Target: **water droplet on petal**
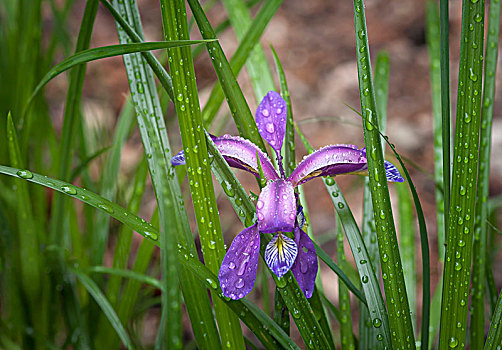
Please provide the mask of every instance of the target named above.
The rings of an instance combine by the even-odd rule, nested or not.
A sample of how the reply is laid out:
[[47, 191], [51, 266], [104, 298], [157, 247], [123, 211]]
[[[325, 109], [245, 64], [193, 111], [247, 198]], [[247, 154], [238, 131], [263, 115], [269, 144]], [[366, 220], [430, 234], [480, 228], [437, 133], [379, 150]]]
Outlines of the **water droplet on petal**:
[[239, 278], [235, 284], [235, 287], [238, 288], [242, 288], [244, 285], [245, 284], [243, 279], [241, 278]]
[[267, 123], [265, 129], [266, 127], [266, 131], [270, 133], [274, 133], [275, 129], [273, 124], [271, 123]]
[[268, 117], [269, 115], [269, 111], [267, 109], [263, 109], [262, 111], [262, 115], [265, 117]]
[[234, 262], [230, 262], [229, 265], [229, 269], [235, 269], [236, 266]]

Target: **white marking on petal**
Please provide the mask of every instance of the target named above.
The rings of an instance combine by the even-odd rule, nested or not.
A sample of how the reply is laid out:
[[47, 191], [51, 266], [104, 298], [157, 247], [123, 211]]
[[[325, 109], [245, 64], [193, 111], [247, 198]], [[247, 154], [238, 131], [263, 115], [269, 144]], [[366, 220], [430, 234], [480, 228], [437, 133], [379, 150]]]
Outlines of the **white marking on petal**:
[[296, 243], [290, 238], [279, 233], [272, 240], [267, 246], [265, 252], [265, 259], [267, 264], [270, 268], [278, 277], [282, 277], [286, 273], [288, 272], [295, 260], [298, 253]]

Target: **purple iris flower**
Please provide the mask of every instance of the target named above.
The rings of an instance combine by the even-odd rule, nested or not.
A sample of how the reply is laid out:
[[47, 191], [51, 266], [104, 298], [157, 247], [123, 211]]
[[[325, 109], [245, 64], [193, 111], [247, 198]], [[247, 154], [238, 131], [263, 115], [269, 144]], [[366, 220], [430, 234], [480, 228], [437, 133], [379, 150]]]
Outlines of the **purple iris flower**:
[[[269, 91], [256, 110], [256, 124], [261, 135], [276, 152], [279, 166], [279, 174], [268, 157], [253, 143], [243, 138], [226, 135], [213, 138], [214, 143], [230, 166], [245, 170], [259, 177], [259, 162], [267, 182], [257, 200], [256, 211], [257, 222], [244, 230], [235, 237], [223, 260], [219, 273], [220, 284], [224, 295], [232, 299], [241, 299], [251, 291], [255, 282], [257, 271], [260, 246], [260, 233], [277, 233], [267, 246], [265, 252], [265, 260], [270, 269], [280, 278], [291, 269], [304, 294], [309, 299], [312, 295], [318, 268], [317, 257], [313, 242], [302, 229], [303, 221], [296, 216], [302, 212], [294, 188], [316, 177], [323, 176], [356, 173], [367, 170], [366, 150], [353, 145], [329, 145], [317, 150], [304, 158], [287, 178], [283, 170], [281, 151], [285, 134], [287, 113], [287, 104], [277, 92]], [[384, 162], [388, 181], [399, 182], [404, 181], [396, 167], [389, 162]], [[172, 158], [172, 165], [180, 165], [185, 163], [183, 151]], [[294, 239], [287, 236], [284, 232], [294, 232]]]

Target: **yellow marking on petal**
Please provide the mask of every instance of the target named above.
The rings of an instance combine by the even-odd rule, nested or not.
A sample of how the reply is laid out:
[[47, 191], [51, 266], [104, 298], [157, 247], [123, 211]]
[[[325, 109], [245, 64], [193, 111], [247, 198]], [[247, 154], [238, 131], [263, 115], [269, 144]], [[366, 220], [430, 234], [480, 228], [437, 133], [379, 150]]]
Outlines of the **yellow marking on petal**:
[[308, 175], [304, 177], [299, 181], [297, 182], [301, 182], [307, 179], [309, 179], [320, 175], [322, 172], [321, 170], [317, 170], [317, 171], [312, 172], [308, 174]]

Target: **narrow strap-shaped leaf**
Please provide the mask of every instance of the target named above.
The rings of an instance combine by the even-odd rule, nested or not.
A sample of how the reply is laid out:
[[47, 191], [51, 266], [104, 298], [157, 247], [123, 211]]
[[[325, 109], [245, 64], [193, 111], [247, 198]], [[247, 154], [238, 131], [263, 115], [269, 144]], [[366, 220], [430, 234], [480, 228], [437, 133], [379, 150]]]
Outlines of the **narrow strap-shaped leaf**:
[[[329, 322], [327, 310], [325, 309], [321, 299], [321, 294], [324, 294], [324, 289], [323, 287], [320, 273], [318, 273], [316, 277], [315, 286], [312, 296], [309, 300], [310, 304], [323, 331], [326, 336], [329, 343], [332, 348], [335, 348], [335, 344], [330, 324]], [[310, 225], [310, 217], [304, 189], [304, 186], [298, 186], [300, 202], [303, 208], [303, 213], [306, 225], [306, 231], [313, 243], [319, 259], [320, 257], [319, 253], [323, 250], [315, 243], [314, 233], [313, 235], [312, 225]], [[325, 252], [323, 252], [331, 261], [331, 265], [327, 264], [330, 268], [334, 265], [340, 273], [339, 281], [341, 281], [350, 285], [350, 280], [336, 264], [329, 257]], [[359, 292], [359, 297], [363, 297], [362, 293]], [[293, 127], [293, 122], [291, 119], [290, 121]], [[351, 286], [356, 290], [355, 286]]]
[[[71, 71], [63, 118], [63, 124], [57, 164], [57, 173], [59, 178], [65, 181], [69, 179], [71, 173], [74, 141], [76, 137], [80, 115], [80, 101], [86, 69], [86, 64], [81, 64]], [[90, 347], [90, 341], [81, 313], [81, 309], [77, 294], [74, 277], [67, 270], [63, 256], [57, 252], [48, 257], [53, 269], [53, 284], [62, 283], [61, 298], [70, 334], [79, 334], [75, 344], [77, 349]], [[63, 229], [66, 218], [66, 196], [55, 195], [52, 204], [52, 216], [50, 226], [49, 243], [62, 248], [64, 242], [68, 240], [68, 231]], [[75, 51], [77, 53], [88, 48], [99, 2], [98, 0], [90, 0], [86, 3]]]
[[97, 194], [66, 182], [41, 175], [25, 170], [3, 166], [0, 165], [0, 173], [20, 178], [52, 189], [66, 195], [77, 199], [83, 202], [109, 214], [111, 216], [130, 227], [137, 232], [150, 239], [156, 241], [158, 240], [158, 230], [146, 221], [129, 212], [119, 205], [109, 201]]
[[[374, 216], [368, 177], [365, 177], [364, 182], [363, 214], [362, 233], [374, 271], [378, 276], [380, 270], [378, 246]], [[379, 52], [377, 56], [375, 67], [375, 92], [380, 128], [385, 128], [387, 116], [388, 90], [390, 70], [390, 59], [387, 52]], [[366, 306], [361, 305], [359, 323], [359, 334], [360, 332], [359, 344], [360, 348], [372, 348], [376, 347], [376, 330], [373, 326]], [[385, 152], [385, 144], [383, 144], [381, 149]]]
[[124, 345], [129, 349], [133, 349], [132, 344], [123, 326], [113, 308], [108, 301], [105, 296], [99, 288], [97, 284], [88, 276], [80, 271], [74, 270], [75, 275], [77, 276], [80, 282], [84, 285], [87, 290], [93, 297], [103, 312], [107, 317], [113, 327], [121, 339]]
[[188, 40], [183, 40], [179, 41], [151, 42], [145, 42], [129, 44], [123, 44], [107, 46], [89, 49], [81, 51], [65, 59], [52, 68], [42, 79], [38, 84], [33, 93], [30, 102], [47, 83], [57, 76], [65, 71], [83, 63], [85, 63], [105, 58], [133, 53], [141, 52], [164, 49], [174, 47], [186, 46], [210, 42], [211, 40], [196, 40], [192, 41]]
[[440, 28], [440, 54], [441, 88], [441, 105], [442, 127], [443, 180], [444, 204], [444, 230], [445, 242], [448, 235], [450, 202], [451, 198], [451, 159], [450, 155], [451, 143], [451, 135], [450, 131], [452, 122], [450, 116], [450, 72], [449, 49], [449, 0], [440, 0], [439, 20]]
[[455, 347], [464, 348], [466, 343], [468, 300], [471, 270], [472, 248], [473, 233], [474, 229], [478, 163], [479, 133], [481, 110], [481, 93], [482, 83], [484, 22], [485, 6], [485, 1], [463, 1], [462, 23], [456, 120], [451, 196], [446, 252], [442, 300], [442, 312], [440, 334], [440, 349]]
[[502, 291], [498, 299], [491, 321], [489, 331], [484, 348], [486, 350], [494, 350], [499, 349], [502, 342]]
[[[214, 88], [204, 111], [203, 119], [206, 125], [212, 121], [223, 101], [223, 96], [225, 96], [239, 133], [241, 136], [250, 140], [263, 150], [265, 150], [263, 141], [259, 134], [256, 124], [242, 92], [236, 80], [236, 76], [261, 35], [266, 26], [282, 1], [280, 0], [274, 0], [266, 3], [260, 11], [245, 37], [242, 39], [240, 47], [247, 48], [247, 56], [243, 57], [239, 62], [240, 67], [237, 70], [227, 59], [219, 43], [217, 42], [207, 44], [209, 54], [220, 83]], [[216, 38], [214, 31], [211, 26], [198, 1], [194, 0], [188, 2], [204, 39], [212, 39]], [[212, 110], [207, 112], [208, 107]], [[236, 56], [237, 52], [233, 55]]]
[[[173, 48], [168, 50], [169, 66], [172, 73], [175, 106], [179, 124], [186, 161], [192, 199], [205, 263], [211, 272], [217, 273], [224, 256], [225, 251], [212, 179], [199, 102], [192, 55], [189, 47]], [[181, 0], [169, 1], [161, 0], [161, 8], [165, 40], [189, 40], [185, 2]], [[235, 349], [241, 349], [245, 347], [241, 328], [237, 317], [218, 299], [213, 299], [214, 307], [222, 342], [225, 346]]]
[[337, 276], [344, 284], [363, 304], [367, 304], [366, 298], [362, 292], [354, 285], [350, 279], [345, 273], [331, 258], [321, 247], [314, 242], [314, 245], [318, 256]]
[[354, 11], [356, 38], [356, 50], [361, 106], [365, 143], [368, 155], [368, 164], [369, 180], [382, 270], [382, 275], [387, 277], [384, 281], [384, 286], [387, 303], [389, 321], [392, 332], [392, 343], [394, 348], [407, 347], [415, 348], [414, 337], [408, 303], [396, 233], [391, 206], [387, 181], [385, 173], [381, 141], [379, 132], [378, 115], [372, 77], [368, 38], [365, 15], [365, 7], [362, 0], [354, 0]]
[[416, 319], [417, 315], [416, 308], [416, 289], [417, 285], [416, 260], [416, 248], [415, 243], [416, 233], [416, 229], [413, 212], [411, 195], [407, 186], [397, 186], [398, 203], [399, 233], [402, 256], [404, 278], [410, 307], [410, 311], [412, 318], [412, 324], [416, 330]]
[[[219, 46], [213, 45], [207, 46], [211, 48], [210, 57], [214, 57], [213, 64], [221, 82], [215, 86], [203, 111], [203, 118], [205, 125], [209, 125], [213, 120], [217, 113], [223, 101], [226, 96], [231, 112], [241, 136], [249, 139], [263, 149], [263, 142], [259, 134], [251, 114], [237, 84], [235, 78], [239, 73], [246, 61], [251, 51], [255, 47], [269, 22], [281, 4], [283, 0], [273, 0], [271, 1], [266, 1], [256, 16], [229, 63]], [[201, 9], [198, 1], [192, 0], [189, 3], [200, 30], [204, 31], [203, 38], [207, 39], [211, 38], [215, 38], [215, 34]]]
[[[131, 110], [129, 113], [122, 113], [118, 122], [110, 152], [107, 157], [101, 178], [101, 196], [111, 201], [115, 200], [117, 190], [118, 174], [120, 166], [120, 159], [123, 145], [128, 135], [134, 120], [134, 114]], [[105, 254], [108, 237], [109, 222], [110, 216], [98, 211], [95, 217], [96, 224], [93, 232], [92, 253], [91, 261], [94, 266], [102, 263], [102, 259]]]
[[143, 283], [148, 284], [154, 287], [159, 289], [163, 289], [162, 283], [158, 279], [142, 274], [130, 270], [119, 268], [111, 268], [100, 266], [94, 266], [87, 269], [90, 272], [94, 272], [98, 273], [114, 275], [127, 278], [134, 279]]
[[[352, 316], [349, 293], [343, 282], [338, 284], [339, 306], [341, 316], [340, 323], [340, 334], [342, 349], [356, 350], [352, 331]], [[344, 236], [342, 231], [342, 227], [338, 219], [336, 224], [337, 234], [337, 243], [336, 247], [337, 253], [337, 260], [343, 271], [344, 266], [347, 264], [344, 251]]]
[[[259, 42], [252, 51], [247, 61], [246, 65], [257, 100], [259, 100], [265, 96], [268, 91], [275, 90], [275, 84], [273, 80], [272, 74], [268, 64], [263, 50]], [[249, 29], [252, 22], [249, 10], [246, 4], [243, 0], [224, 0], [223, 2], [227, 11], [233, 29], [239, 41], [242, 41], [245, 37], [246, 33]]]
[[[115, 246], [112, 264], [113, 268], [126, 268], [130, 259], [131, 247], [133, 240], [133, 232], [128, 226], [124, 225], [120, 228]], [[148, 173], [148, 166], [145, 156], [136, 169], [132, 189], [132, 193], [127, 208], [127, 210], [137, 215], [142, 199]], [[130, 299], [124, 297], [119, 298], [122, 285], [122, 278], [117, 275], [111, 275], [107, 284], [105, 293], [112, 306], [117, 310], [118, 315], [122, 322], [126, 321], [120, 309]], [[107, 320], [101, 317], [98, 322], [98, 327], [99, 331], [95, 338], [95, 344], [104, 348], [110, 348], [117, 347], [119, 339], [109, 335], [110, 331], [108, 329]]]
[[[391, 346], [391, 341], [389, 323], [378, 279], [372, 264], [365, 244], [353, 215], [335, 180], [331, 177], [327, 177], [324, 181], [325, 186], [330, 196], [342, 224], [354, 258], [361, 281], [366, 281], [362, 285], [372, 324], [377, 330], [375, 335], [377, 339], [376, 343], [377, 349], [383, 349]], [[308, 152], [314, 151], [312, 147], [308, 142], [299, 128], [295, 128]]]
[[[291, 271], [288, 271], [281, 279], [272, 273], [272, 276], [285, 303], [291, 313], [304, 342], [317, 349], [330, 349], [329, 344], [317, 321], [311, 308], [303, 293], [295, 280]], [[219, 152], [207, 133], [206, 139], [209, 151], [214, 158], [211, 164], [213, 172], [216, 178], [222, 185], [227, 183], [236, 184], [235, 190], [242, 187], [221, 154]], [[255, 213], [255, 209], [249, 198], [243, 189], [238, 191], [232, 191], [230, 197], [236, 196], [236, 200], [232, 202], [234, 209], [238, 212], [242, 211], [244, 215], [240, 216], [241, 221], [246, 220], [243, 218], [253, 217]], [[270, 238], [262, 235], [261, 239], [262, 253], [266, 245], [270, 240]], [[253, 208], [248, 213], [249, 208]]]
[[470, 335], [471, 349], [482, 348], [484, 341], [485, 319], [485, 278], [487, 250], [488, 212], [489, 182], [493, 111], [493, 104], [495, 92], [496, 73], [498, 52], [498, 45], [500, 29], [501, 1], [491, 1], [489, 7], [488, 33], [486, 42], [483, 95], [483, 103], [481, 117], [481, 130], [478, 169], [478, 187], [476, 197], [474, 236], [473, 256], [471, 312]]
[[[41, 335], [45, 334], [46, 326], [38, 322], [48, 322], [44, 318], [44, 314], [40, 308], [42, 307], [39, 302], [41, 295], [41, 291], [42, 277], [40, 269], [43, 260], [40, 254], [40, 239], [42, 234], [36, 226], [34, 219], [30, 195], [26, 182], [16, 179], [14, 189], [17, 200], [17, 223], [20, 234], [18, 238], [20, 269], [21, 273], [20, 277], [22, 292], [27, 299], [27, 312], [30, 319], [28, 322], [33, 326], [35, 330], [42, 332]], [[11, 164], [15, 167], [23, 167], [23, 159], [19, 145], [15, 128], [10, 112], [7, 116], [7, 136], [9, 153]]]
[[429, 55], [429, 63], [431, 86], [431, 93], [433, 120], [434, 138], [434, 173], [435, 189], [436, 211], [438, 239], [438, 257], [442, 262], [444, 258], [445, 226], [444, 177], [443, 172], [444, 168], [443, 159], [443, 126], [441, 104], [442, 93], [441, 88], [441, 80], [442, 68], [441, 70], [440, 28], [438, 6], [436, 1], [430, 0], [427, 1], [426, 18], [426, 33]]

